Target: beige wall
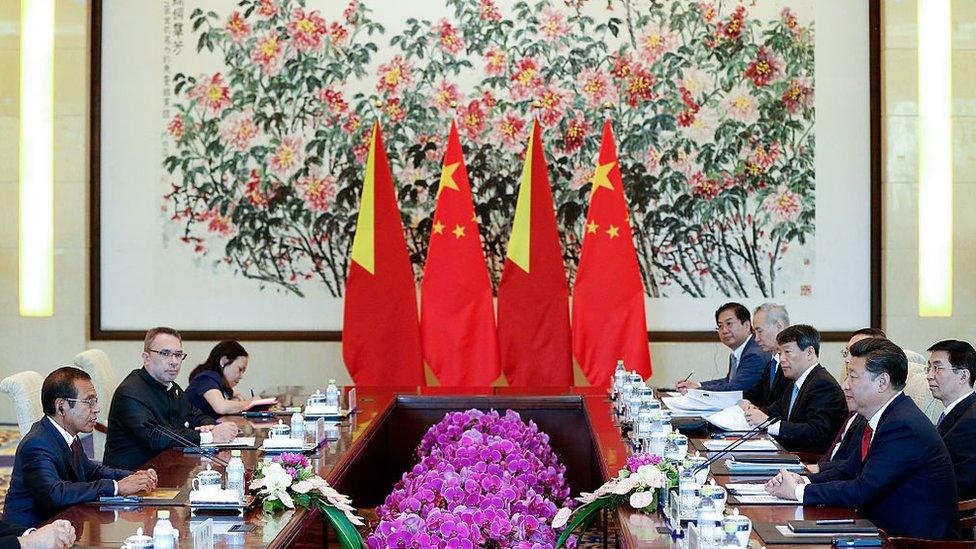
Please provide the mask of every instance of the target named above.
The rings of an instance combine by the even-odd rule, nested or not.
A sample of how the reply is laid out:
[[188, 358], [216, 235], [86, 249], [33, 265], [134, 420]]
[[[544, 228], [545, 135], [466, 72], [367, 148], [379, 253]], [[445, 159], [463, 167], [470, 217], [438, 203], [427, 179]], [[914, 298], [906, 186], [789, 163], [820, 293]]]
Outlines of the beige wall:
[[[56, 288], [54, 317], [37, 319], [19, 317], [17, 303], [17, 193], [19, 1], [0, 0], [0, 103], [0, 217], [6, 221], [0, 224], [0, 350], [0, 376], [31, 368], [44, 374], [90, 345], [106, 350], [120, 375], [138, 365], [141, 342], [88, 342], [87, 337], [88, 292], [87, 147], [88, 58], [87, 51], [87, 2], [82, 0], [57, 0], [57, 40], [55, 82]], [[948, 319], [918, 319], [915, 312], [917, 244], [915, 217], [915, 144], [914, 1], [886, 0], [885, 89], [889, 97], [884, 121], [888, 136], [885, 159], [885, 329], [904, 346], [919, 350], [938, 337], [951, 336], [975, 339], [976, 279], [966, 267], [974, 264], [976, 216], [970, 214], [976, 202], [976, 160], [973, 145], [976, 128], [976, 74], [974, 60], [976, 4], [970, 0], [954, 1], [956, 123], [956, 240], [955, 317]], [[289, 343], [245, 342], [253, 360], [243, 386], [261, 388], [287, 381], [296, 384], [320, 384], [330, 376], [348, 383], [338, 343]], [[724, 374], [728, 351], [717, 344], [651, 344], [656, 383], [665, 384], [692, 369], [700, 380]], [[824, 344], [823, 362], [837, 374], [841, 344]], [[187, 342], [191, 365], [205, 356], [213, 342]], [[7, 398], [0, 398], [0, 422], [14, 421]]]

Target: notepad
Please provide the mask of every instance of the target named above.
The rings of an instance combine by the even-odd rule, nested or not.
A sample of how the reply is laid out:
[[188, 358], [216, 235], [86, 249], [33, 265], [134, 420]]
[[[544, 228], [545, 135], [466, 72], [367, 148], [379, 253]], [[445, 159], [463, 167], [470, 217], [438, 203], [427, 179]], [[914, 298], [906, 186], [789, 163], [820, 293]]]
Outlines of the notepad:
[[239, 447], [254, 448], [256, 444], [256, 437], [237, 437], [231, 441], [225, 442], [213, 442], [200, 445], [204, 447]]
[[765, 483], [730, 483], [725, 485], [725, 488], [730, 492], [740, 495], [769, 495], [765, 490]]
[[263, 398], [252, 401], [248, 405], [244, 410], [249, 410], [259, 408], [266, 408], [277, 404], [278, 402], [276, 398], [272, 397]]
[[[751, 439], [743, 442], [734, 448], [738, 451], [772, 451], [778, 449], [777, 445], [772, 441], [768, 439]], [[718, 451], [723, 450], [732, 444], [733, 441], [725, 440], [703, 440], [702, 443], [706, 450], [713, 451]]]
[[791, 499], [785, 499], [769, 494], [741, 494], [734, 497], [740, 502], [740, 504], [775, 505], [801, 505], [798, 501]]

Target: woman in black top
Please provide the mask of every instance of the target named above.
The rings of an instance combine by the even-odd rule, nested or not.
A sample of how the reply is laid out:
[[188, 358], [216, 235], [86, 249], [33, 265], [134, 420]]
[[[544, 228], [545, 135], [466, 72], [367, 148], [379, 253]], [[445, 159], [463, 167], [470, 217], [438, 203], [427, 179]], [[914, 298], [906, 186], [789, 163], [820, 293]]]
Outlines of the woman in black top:
[[222, 415], [238, 413], [249, 408], [253, 399], [245, 400], [233, 390], [246, 372], [248, 361], [248, 354], [239, 342], [229, 340], [220, 342], [213, 348], [205, 362], [197, 366], [190, 374], [186, 394], [190, 403], [204, 413], [216, 418]]

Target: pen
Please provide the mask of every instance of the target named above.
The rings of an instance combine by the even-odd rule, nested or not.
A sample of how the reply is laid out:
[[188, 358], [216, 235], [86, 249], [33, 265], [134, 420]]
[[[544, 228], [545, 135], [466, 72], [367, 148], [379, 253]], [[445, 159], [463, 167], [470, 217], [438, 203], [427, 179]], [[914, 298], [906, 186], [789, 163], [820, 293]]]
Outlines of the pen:
[[694, 371], [693, 371], [688, 374], [688, 375], [683, 381], [683, 382], [687, 382], [692, 376], [694, 373]]
[[255, 394], [253, 388], [250, 389], [251, 397], [254, 398], [255, 396]]

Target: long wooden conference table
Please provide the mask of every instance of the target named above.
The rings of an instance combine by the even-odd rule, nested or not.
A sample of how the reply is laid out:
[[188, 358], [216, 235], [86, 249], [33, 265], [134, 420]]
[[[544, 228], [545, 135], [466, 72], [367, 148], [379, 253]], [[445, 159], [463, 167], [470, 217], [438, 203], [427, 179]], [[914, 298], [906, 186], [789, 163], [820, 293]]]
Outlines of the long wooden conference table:
[[[355, 505], [366, 510], [381, 504], [403, 472], [414, 463], [413, 453], [424, 432], [448, 411], [471, 409], [514, 409], [551, 436], [552, 447], [567, 466], [567, 479], [575, 496], [581, 491], [591, 491], [625, 467], [630, 448], [616, 424], [605, 390], [585, 387], [565, 389], [525, 389], [505, 387], [473, 389], [417, 388], [397, 389], [359, 387], [357, 412], [341, 423], [337, 439], [325, 441], [312, 457], [317, 472], [343, 493], [351, 496]], [[169, 509], [174, 526], [180, 531], [180, 545], [192, 548], [190, 530], [192, 522], [206, 519], [209, 515], [192, 516], [189, 506], [107, 507], [90, 504], [73, 506], [57, 516], [74, 524], [80, 546], [117, 547], [139, 527], [150, 533], [158, 510]], [[318, 513], [295, 509], [268, 516], [257, 505], [238, 518], [222, 516], [217, 524], [247, 523], [250, 532], [218, 535], [216, 547], [288, 547], [295, 544], [318, 545], [329, 543], [325, 537], [314, 538], [311, 533], [323, 531]], [[626, 504], [617, 510], [618, 546], [630, 549], [679, 546], [677, 541], [657, 528], [666, 525], [662, 514], [647, 515], [635, 513]], [[206, 457], [171, 449], [153, 458], [145, 465], [158, 471], [160, 487], [180, 487], [179, 501], [186, 501], [192, 478], [211, 461]], [[857, 518], [857, 513], [848, 509], [793, 505], [741, 506], [740, 511], [754, 521], [782, 524], [793, 519]], [[265, 395], [277, 394], [282, 407], [303, 405], [311, 389], [299, 387], [282, 387], [266, 390]], [[224, 418], [241, 426], [243, 436], [257, 435], [259, 446], [271, 422], [255, 423], [237, 416]], [[263, 456], [259, 450], [244, 450], [244, 463], [250, 470]], [[717, 476], [717, 483], [743, 482], [741, 477]], [[226, 460], [230, 458], [229, 450], [218, 454]], [[754, 530], [753, 539], [762, 544]]]

